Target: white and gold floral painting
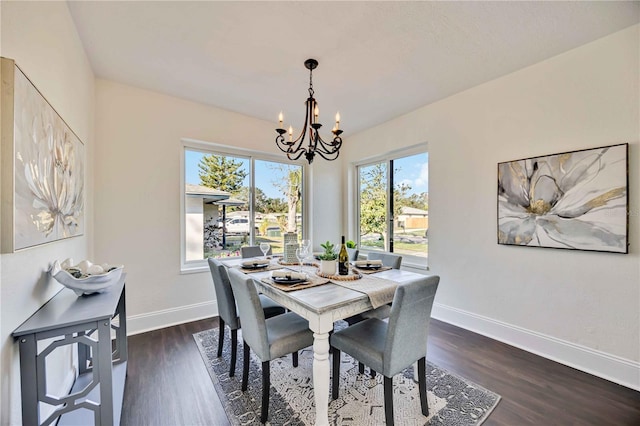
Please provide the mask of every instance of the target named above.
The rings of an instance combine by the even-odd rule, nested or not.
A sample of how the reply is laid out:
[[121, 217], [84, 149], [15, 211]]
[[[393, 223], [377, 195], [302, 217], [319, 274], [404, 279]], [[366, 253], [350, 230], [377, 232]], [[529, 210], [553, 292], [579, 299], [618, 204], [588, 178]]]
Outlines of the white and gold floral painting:
[[13, 74], [13, 177], [14, 182], [13, 205], [13, 251], [82, 234], [84, 225], [84, 145], [69, 127], [16, 65]]
[[498, 163], [498, 243], [502, 244], [628, 253], [628, 144], [615, 145], [506, 162]]

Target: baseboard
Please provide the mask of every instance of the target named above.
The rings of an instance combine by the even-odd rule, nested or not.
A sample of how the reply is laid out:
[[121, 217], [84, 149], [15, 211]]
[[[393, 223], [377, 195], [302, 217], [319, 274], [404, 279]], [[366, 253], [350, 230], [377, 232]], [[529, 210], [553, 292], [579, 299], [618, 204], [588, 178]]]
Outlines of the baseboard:
[[640, 390], [640, 363], [609, 354], [576, 344], [472, 313], [444, 305], [436, 303], [433, 308], [432, 314], [433, 318], [449, 323], [535, 354], [621, 385], [636, 390]]
[[132, 335], [193, 321], [218, 316], [217, 301], [211, 301], [158, 311], [136, 315], [127, 316], [127, 334]]

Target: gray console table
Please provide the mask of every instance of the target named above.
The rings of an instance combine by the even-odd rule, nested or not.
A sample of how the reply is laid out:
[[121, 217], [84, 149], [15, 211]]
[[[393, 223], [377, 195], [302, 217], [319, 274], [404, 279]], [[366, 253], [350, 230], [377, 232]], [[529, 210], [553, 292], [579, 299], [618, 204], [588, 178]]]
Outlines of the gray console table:
[[[119, 425], [126, 377], [127, 350], [125, 291], [125, 273], [118, 282], [103, 293], [78, 297], [75, 293], [64, 288], [12, 333], [19, 343], [22, 405], [22, 420], [24, 425], [46, 425], [54, 423], [59, 418], [58, 425], [97, 425], [106, 426]], [[69, 394], [64, 396], [51, 395], [47, 392], [46, 357], [58, 347], [77, 344], [79, 374]], [[40, 419], [40, 401], [56, 407], [54, 412], [44, 420]], [[38, 349], [38, 342], [44, 339], [51, 339], [45, 348]], [[116, 332], [112, 340], [112, 330]]]

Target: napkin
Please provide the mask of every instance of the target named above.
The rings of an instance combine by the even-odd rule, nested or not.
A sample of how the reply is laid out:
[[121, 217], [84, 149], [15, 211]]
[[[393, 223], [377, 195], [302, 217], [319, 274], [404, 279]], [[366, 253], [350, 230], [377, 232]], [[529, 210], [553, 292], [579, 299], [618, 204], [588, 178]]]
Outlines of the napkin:
[[252, 259], [254, 260], [243, 261], [241, 266], [254, 267], [254, 265], [265, 265], [269, 263], [269, 262], [270, 261], [266, 260]]
[[355, 261], [354, 264], [356, 267], [361, 266], [367, 267], [368, 266], [382, 266], [382, 261], [380, 260], [358, 260], [360, 261]]
[[271, 275], [272, 278], [280, 278], [299, 279], [306, 280], [307, 278], [306, 274], [287, 270], [276, 270], [278, 271], [273, 271]]

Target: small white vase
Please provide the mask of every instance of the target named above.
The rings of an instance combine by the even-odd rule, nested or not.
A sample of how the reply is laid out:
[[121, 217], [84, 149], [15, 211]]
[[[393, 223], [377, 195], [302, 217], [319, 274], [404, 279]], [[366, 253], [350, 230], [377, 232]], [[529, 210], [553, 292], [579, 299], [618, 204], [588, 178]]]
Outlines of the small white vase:
[[321, 260], [320, 263], [320, 272], [327, 275], [334, 275], [336, 274], [337, 262], [336, 260]]

